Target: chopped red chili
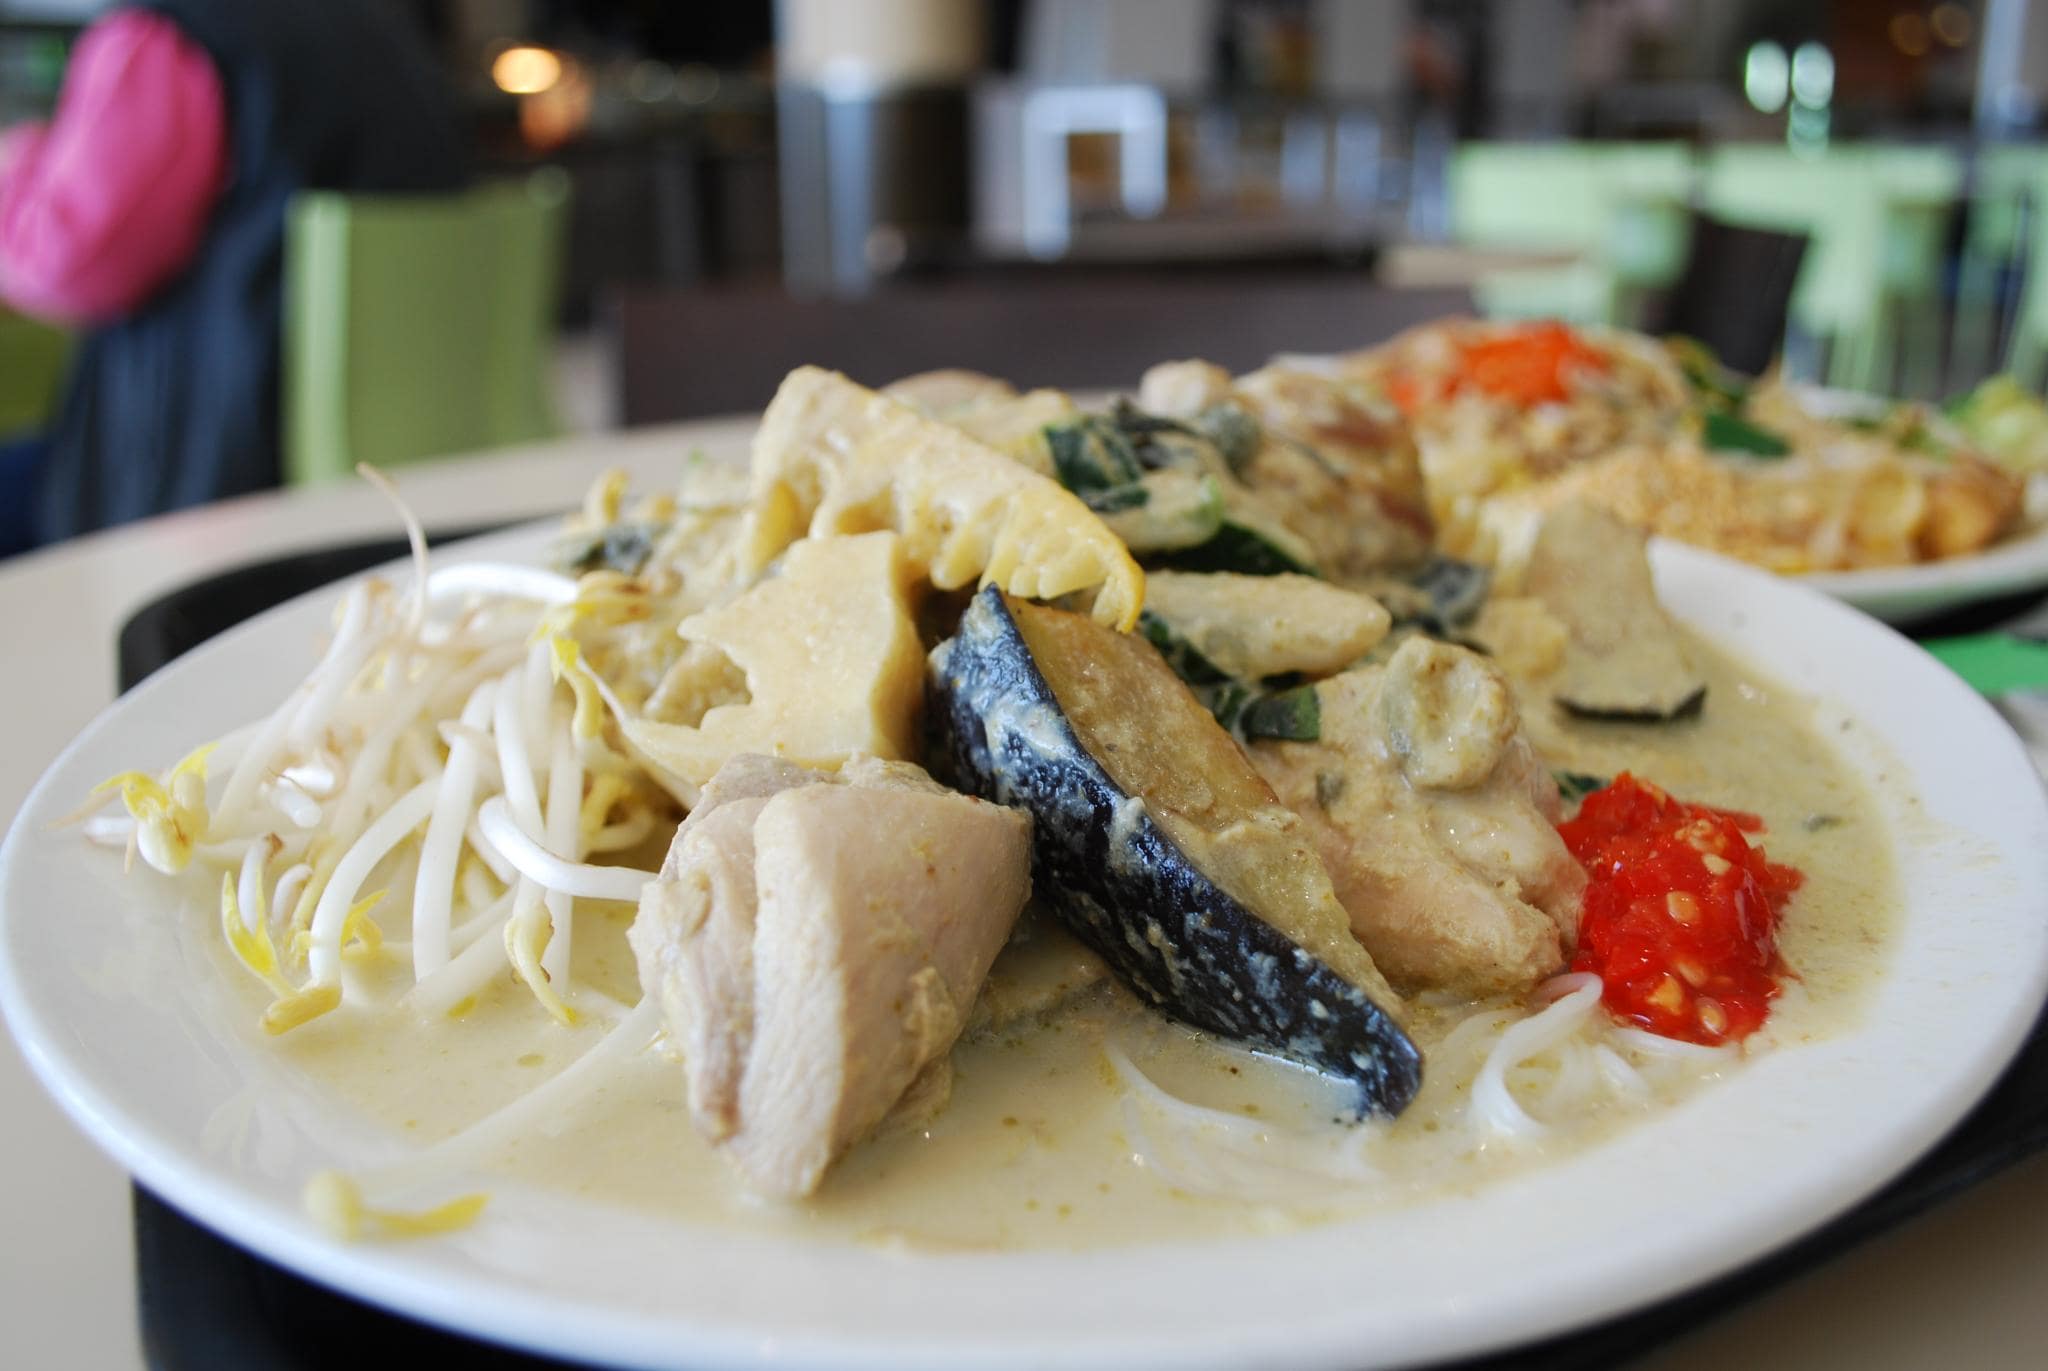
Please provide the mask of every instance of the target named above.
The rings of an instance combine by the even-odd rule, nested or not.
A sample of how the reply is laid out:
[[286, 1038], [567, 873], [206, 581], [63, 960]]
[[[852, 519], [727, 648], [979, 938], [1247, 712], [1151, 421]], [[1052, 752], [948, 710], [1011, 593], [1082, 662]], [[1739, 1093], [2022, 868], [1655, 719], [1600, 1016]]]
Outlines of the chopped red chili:
[[1568, 327], [1558, 322], [1536, 322], [1489, 330], [1485, 336], [1459, 344], [1455, 373], [1434, 385], [1413, 374], [1399, 374], [1388, 379], [1389, 394], [1397, 408], [1410, 415], [1450, 395], [1469, 388], [1520, 407], [1570, 400], [1575, 376], [1606, 373], [1610, 368], [1606, 356], [1586, 343]]
[[1804, 877], [1792, 866], [1773, 863], [1743, 836], [1763, 828], [1755, 815], [1685, 803], [1625, 772], [1606, 787], [1587, 796], [1577, 816], [1558, 826], [1565, 843], [1590, 876], [1572, 969], [1602, 976], [1603, 1002], [1617, 1017], [1664, 1036], [1706, 1044], [1742, 1039], [1762, 1024], [1780, 987], [1775, 935], [1779, 914]]

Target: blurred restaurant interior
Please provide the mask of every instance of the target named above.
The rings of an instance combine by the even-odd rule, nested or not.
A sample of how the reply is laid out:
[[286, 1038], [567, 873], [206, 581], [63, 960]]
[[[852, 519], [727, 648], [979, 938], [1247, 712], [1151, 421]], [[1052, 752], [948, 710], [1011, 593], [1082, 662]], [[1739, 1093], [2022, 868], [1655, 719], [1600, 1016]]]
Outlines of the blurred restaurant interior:
[[[1730, 363], [1858, 390], [1938, 400], [2005, 368], [2037, 386], [2048, 335], [2048, 154], [2037, 141], [2048, 87], [2048, 7], [2018, 0], [789, 0], [771, 4], [681, 5], [648, 0], [414, 0], [403, 6], [445, 81], [479, 189], [454, 195], [357, 203], [309, 183], [286, 210], [279, 481], [541, 437], [758, 408], [791, 364], [820, 361], [871, 383], [941, 364], [976, 367], [1027, 384], [1128, 385], [1151, 360], [1196, 354], [1244, 368], [1275, 354], [1363, 347], [1422, 319], [1457, 312], [1618, 324], [1703, 337]], [[40, 431], [61, 413], [67, 355], [84, 332], [0, 312], [0, 441], [8, 444], [9, 505], [24, 505]], [[107, 8], [95, 0], [0, 0], [0, 127], [51, 115], [79, 34]], [[68, 533], [148, 508], [74, 522]]]
[[[1475, 1368], [2048, 1366], [2048, 0], [0, 0], [0, 611], [17, 664], [0, 742], [0, 1208], [30, 1237], [0, 1250], [0, 1307], [24, 1366], [354, 1365], [401, 1347], [450, 1365], [513, 1364], [387, 1331], [352, 1294], [481, 1338], [595, 1360], [629, 1343], [570, 1342], [575, 1291], [662, 1281], [646, 1308], [711, 1309], [728, 1291], [852, 1308], [866, 1288], [749, 1264], [763, 1207], [688, 1233], [689, 1261], [582, 1226], [587, 1195], [564, 1183], [562, 1232], [369, 1206], [289, 1092], [268, 1090], [368, 1023], [359, 981], [438, 1032], [513, 1004], [550, 1037], [433, 1166], [509, 1140], [549, 1157], [670, 1170], [639, 1118], [572, 1077], [636, 1061], [662, 1006], [621, 916], [641, 898], [687, 808], [695, 824], [728, 770], [663, 781], [642, 738], [733, 720], [725, 761], [944, 773], [999, 748], [947, 664], [999, 589], [1153, 673], [1102, 752], [1150, 767], [1224, 816], [1195, 852], [1272, 871], [1380, 982], [1329, 875], [1355, 849], [1360, 925], [1505, 907], [1554, 955], [1545, 979], [1412, 1000], [1471, 1065], [1438, 1144], [1519, 1169], [1734, 1071], [1740, 1033], [1677, 954], [1653, 984], [1693, 1015], [1697, 1037], [1572, 1040], [1576, 1135], [1521, 1112], [1508, 1075], [1593, 1020], [1603, 983], [1575, 959], [1590, 863], [1558, 835], [1588, 793], [1656, 811], [1657, 857], [1725, 882], [1728, 938], [1756, 981], [1746, 1033], [1801, 963], [1777, 958], [1771, 920], [1806, 877], [1836, 1023], [1787, 1031], [1767, 1111], [1673, 1114], [1554, 1210], [1472, 1205], [1466, 1175], [1433, 1171], [1459, 1269], [1391, 1323], [1450, 1329]], [[1133, 1329], [1206, 1287], [1154, 1276], [1126, 1192], [1181, 1205], [1174, 1174], [1116, 1138], [1100, 1252], [1069, 1264], [1068, 1203], [1007, 1204], [1001, 1221], [1083, 1274], [1127, 1263]], [[1217, 1265], [1228, 1318], [1329, 1329], [1412, 1260], [1407, 1241], [1304, 1248], [1343, 1290], [1297, 1302], [1290, 1270]], [[1000, 1242], [942, 1236], [923, 1258], [878, 1201], [847, 1259], [876, 1257], [903, 1294], [860, 1314], [925, 1334], [926, 1272], [983, 1268]], [[1162, 837], [1160, 886], [1208, 933], [1213, 898], [1244, 934], [1247, 986], [1316, 963]], [[700, 1364], [1030, 1365], [849, 1351], [719, 1308]], [[389, 1120], [478, 1060], [367, 1033], [361, 1096], [402, 1081]], [[275, 1037], [346, 1005], [215, 1103], [198, 1017]], [[1086, 799], [1109, 836], [1057, 859], [1134, 881], [1131, 832], [1153, 833], [1139, 787]], [[991, 1280], [992, 1305], [1066, 1336], [1063, 1319], [1124, 1318], [1117, 1282], [1089, 1304]], [[1014, 1154], [1050, 1175], [1080, 1154], [961, 1070]], [[1101, 771], [1013, 625], [1030, 726]], [[191, 874], [201, 919], [155, 919], [169, 886], [116, 886], [113, 857]], [[1120, 1116], [1181, 1103], [1134, 1069], [1093, 1065]], [[1661, 886], [1625, 908], [1697, 939], [1692, 890]], [[917, 1213], [970, 1208], [970, 1166], [943, 1162]], [[204, 720], [242, 707], [208, 815]], [[1056, 888], [1005, 810], [1015, 897]], [[932, 1118], [907, 1068], [882, 1105], [907, 1139]], [[1259, 1103], [1188, 1108], [1265, 1146]], [[409, 910], [373, 979], [385, 872]], [[1478, 1255], [1505, 1269], [1492, 1308], [1460, 1284]], [[887, 546], [856, 575], [797, 548]], [[992, 962], [930, 1032], [942, 1059]], [[1612, 1302], [1579, 1301], [1574, 1272], [1617, 1270]], [[419, 573], [401, 598], [370, 571], [410, 552]], [[1533, 847], [1549, 904], [1501, 874]], [[744, 956], [756, 908], [752, 828], [744, 835]], [[1295, 659], [1240, 646], [1255, 637], [1325, 642]], [[652, 1118], [682, 1143], [681, 1075]], [[1282, 1211], [1245, 1199], [1244, 1252]], [[1144, 1365], [1229, 1365], [1230, 1343]]]

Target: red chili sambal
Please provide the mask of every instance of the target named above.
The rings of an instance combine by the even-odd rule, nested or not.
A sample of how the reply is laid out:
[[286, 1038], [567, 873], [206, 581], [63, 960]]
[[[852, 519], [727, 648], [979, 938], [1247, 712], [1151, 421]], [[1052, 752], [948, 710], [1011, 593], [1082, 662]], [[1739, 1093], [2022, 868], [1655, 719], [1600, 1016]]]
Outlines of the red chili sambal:
[[1566, 845], [1590, 876], [1572, 969], [1601, 975], [1604, 1003], [1617, 1017], [1664, 1036], [1708, 1045], [1742, 1039], [1762, 1024], [1780, 987], [1775, 942], [1778, 916], [1804, 876], [1792, 866], [1773, 863], [1744, 836], [1763, 828], [1757, 816], [1680, 802], [1655, 785], [1626, 773], [1586, 797], [1577, 816], [1558, 826]]

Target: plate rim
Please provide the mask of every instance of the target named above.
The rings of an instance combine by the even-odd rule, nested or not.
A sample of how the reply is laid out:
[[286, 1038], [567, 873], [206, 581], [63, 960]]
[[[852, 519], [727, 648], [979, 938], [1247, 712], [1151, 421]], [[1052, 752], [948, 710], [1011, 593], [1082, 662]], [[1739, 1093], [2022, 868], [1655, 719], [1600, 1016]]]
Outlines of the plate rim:
[[1784, 579], [1833, 597], [1889, 623], [1904, 624], [1986, 600], [2048, 588], [2048, 520], [2030, 529], [1966, 556], [1899, 566], [1801, 573]]

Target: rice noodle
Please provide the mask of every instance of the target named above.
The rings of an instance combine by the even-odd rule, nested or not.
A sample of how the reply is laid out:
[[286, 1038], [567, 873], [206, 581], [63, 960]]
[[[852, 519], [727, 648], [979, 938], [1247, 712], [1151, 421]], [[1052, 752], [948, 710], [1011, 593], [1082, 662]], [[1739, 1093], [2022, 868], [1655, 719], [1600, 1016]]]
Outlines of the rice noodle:
[[1547, 983], [1545, 989], [1563, 988], [1563, 993], [1544, 1010], [1509, 1027], [1490, 1051], [1470, 1087], [1469, 1117], [1476, 1128], [1508, 1140], [1529, 1139], [1546, 1133], [1547, 1126], [1526, 1112], [1514, 1097], [1507, 1084], [1507, 1073], [1518, 1065], [1559, 1045], [1581, 1029], [1596, 1011], [1602, 988], [1599, 977], [1586, 973], [1571, 973]]
[[[1359, 1186], [1377, 1179], [1381, 1173], [1367, 1155], [1384, 1131], [1380, 1125], [1360, 1122], [1339, 1132], [1293, 1130], [1240, 1114], [1200, 1105], [1171, 1094], [1145, 1074], [1117, 1043], [1105, 1042], [1103, 1051], [1117, 1077], [1128, 1089], [1123, 1112], [1126, 1134], [1143, 1164], [1169, 1186], [1191, 1193], [1271, 1203], [1314, 1203], [1326, 1200], [1332, 1186]], [[1145, 1125], [1144, 1110], [1159, 1115], [1172, 1146], [1162, 1145]]]
[[1740, 1048], [1731, 1043], [1716, 1045], [1698, 1044], [1654, 1034], [1634, 1027], [1616, 1027], [1611, 1033], [1622, 1045], [1645, 1056], [1681, 1059], [1694, 1062], [1729, 1061], [1739, 1056]]
[[359, 1174], [363, 1188], [394, 1194], [442, 1183], [521, 1137], [555, 1132], [572, 1116], [575, 1106], [611, 1081], [653, 1041], [661, 1027], [659, 1005], [650, 996], [605, 1034], [595, 1045], [553, 1077], [456, 1134], [398, 1161]]

